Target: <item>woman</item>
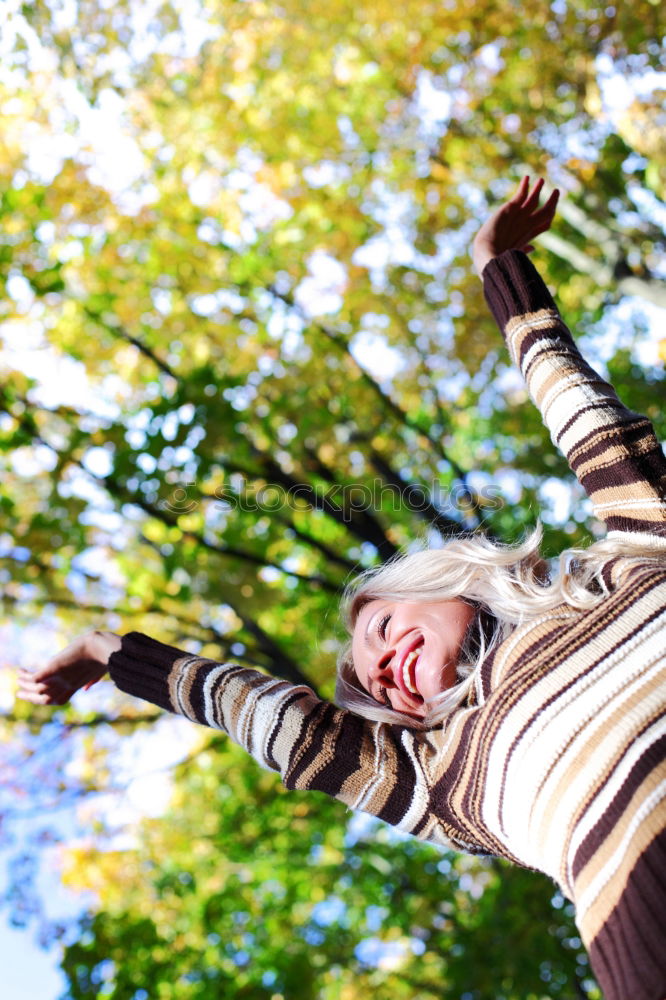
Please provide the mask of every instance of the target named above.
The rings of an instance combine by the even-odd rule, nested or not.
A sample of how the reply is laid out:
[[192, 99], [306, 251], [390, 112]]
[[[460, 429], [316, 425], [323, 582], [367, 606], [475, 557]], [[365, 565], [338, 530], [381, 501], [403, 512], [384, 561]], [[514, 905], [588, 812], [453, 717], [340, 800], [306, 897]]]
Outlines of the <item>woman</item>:
[[552, 224], [558, 192], [539, 207], [541, 180], [532, 187], [524, 177], [515, 196], [484, 224], [474, 241], [473, 258], [491, 308], [549, 429], [608, 527], [607, 537], [584, 552], [563, 555], [559, 580], [547, 582], [535, 537], [516, 549], [497, 547], [482, 539], [459, 539], [436, 551], [413, 554], [365, 576], [347, 597], [346, 612], [352, 642], [342, 658], [338, 688], [342, 709], [321, 701], [310, 691], [251, 670], [190, 655], [135, 632], [122, 638], [100, 631], [81, 637], [36, 674], [20, 673], [20, 696], [39, 704], [63, 704], [81, 685], [88, 687], [108, 671], [119, 688], [203, 724], [223, 729], [265, 766], [279, 771], [288, 788], [319, 789], [417, 836], [468, 851], [494, 854], [549, 874], [575, 904], [578, 925], [607, 1000], [662, 1000], [666, 995], [666, 964], [660, 939], [666, 903], [664, 672], [666, 665], [666, 462], [648, 420], [625, 409], [611, 388], [583, 361], [547, 290], [528, 259], [532, 240]]

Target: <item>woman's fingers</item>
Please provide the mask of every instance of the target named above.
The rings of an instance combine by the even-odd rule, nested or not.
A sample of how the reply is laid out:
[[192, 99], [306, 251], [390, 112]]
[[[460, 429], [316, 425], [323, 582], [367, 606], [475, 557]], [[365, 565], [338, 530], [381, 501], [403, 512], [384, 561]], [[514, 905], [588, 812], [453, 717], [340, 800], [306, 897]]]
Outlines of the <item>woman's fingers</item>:
[[30, 691], [25, 691], [19, 690], [17, 694], [19, 698], [36, 705], [46, 705], [54, 703], [52, 697], [48, 694], [44, 693], [40, 694]]
[[17, 670], [19, 678], [35, 682], [43, 680], [43, 678], [40, 671], [35, 671], [22, 667]]
[[538, 178], [530, 192], [530, 177], [527, 175], [522, 178], [514, 196], [509, 200], [508, 204], [518, 206], [522, 209], [532, 209], [538, 202], [539, 196], [544, 183], [543, 179]]
[[47, 690], [44, 684], [24, 677], [19, 679], [19, 684], [17, 694], [21, 699], [29, 701], [36, 704], [43, 704], [47, 702], [48, 695]]
[[522, 249], [527, 253], [533, 252], [534, 247], [532, 241], [551, 226], [559, 197], [559, 192], [556, 188], [549, 196], [543, 206], [539, 207], [539, 202], [545, 182], [539, 177], [532, 186], [529, 176], [523, 176], [513, 197], [500, 206], [481, 226], [474, 239], [472, 247], [472, 256], [476, 272], [481, 275], [487, 262], [508, 249]]
[[[526, 229], [525, 230], [526, 241], [530, 241], [550, 228], [555, 214], [559, 197], [559, 190], [555, 188], [543, 206], [535, 208], [539, 203], [532, 198], [537, 190], [536, 186], [527, 202], [522, 207], [520, 211], [530, 213], [525, 217], [524, 215]], [[538, 188], [539, 193], [543, 185], [542, 181]]]
[[43, 689], [43, 684], [36, 679], [34, 675], [22, 668], [18, 672], [20, 690], [21, 689], [38, 691]]
[[[560, 193], [558, 189], [553, 190], [543, 206], [539, 207], [539, 201], [545, 182], [539, 177], [531, 187], [529, 177], [525, 176], [521, 181], [514, 197], [502, 206], [496, 216], [498, 220], [504, 218], [504, 224], [520, 239], [518, 235], [520, 232], [525, 245], [530, 244], [533, 239], [545, 231], [551, 226], [555, 213]], [[518, 240], [513, 246], [519, 246]]]
[[22, 668], [18, 671], [19, 681], [17, 693], [18, 697], [36, 704], [65, 704], [73, 694], [75, 689], [61, 678], [55, 677], [49, 677], [41, 678], [39, 673], [34, 674]]
[[522, 179], [514, 196], [509, 200], [508, 205], [517, 206], [524, 212], [530, 212], [534, 215], [543, 213], [554, 212], [559, 198], [559, 190], [555, 189], [541, 208], [537, 207], [545, 183], [542, 178], [538, 178], [531, 189], [529, 176], [522, 177]]
[[527, 175], [522, 178], [514, 196], [509, 200], [508, 204], [515, 205], [522, 205], [529, 189], [529, 176]]
[[535, 236], [549, 229], [553, 220], [559, 198], [559, 191], [556, 189], [551, 195], [548, 200], [540, 210], [532, 216], [533, 227], [531, 236]]
[[37, 705], [62, 705], [68, 702], [74, 692], [70, 689], [61, 689], [57, 691], [35, 687], [28, 687], [20, 685], [17, 692], [17, 696], [21, 699]]
[[535, 215], [538, 215], [546, 217], [550, 216], [552, 217], [555, 213], [560, 194], [559, 189], [554, 189], [547, 200]]
[[524, 210], [529, 211], [533, 210], [538, 205], [539, 199], [544, 183], [543, 179], [539, 178], [521, 206]]
[[108, 660], [111, 653], [120, 648], [121, 638], [112, 634], [96, 630], [77, 639], [37, 670], [18, 669], [18, 696], [36, 704], [46, 704], [63, 705], [81, 688], [87, 690], [100, 680], [107, 671]]

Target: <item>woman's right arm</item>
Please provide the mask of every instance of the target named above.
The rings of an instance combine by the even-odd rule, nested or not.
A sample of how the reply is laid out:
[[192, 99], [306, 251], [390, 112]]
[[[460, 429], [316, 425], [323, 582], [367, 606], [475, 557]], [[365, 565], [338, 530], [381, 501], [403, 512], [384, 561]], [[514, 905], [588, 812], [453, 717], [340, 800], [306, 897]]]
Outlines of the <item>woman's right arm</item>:
[[321, 791], [421, 838], [474, 851], [475, 846], [448, 808], [447, 777], [440, 764], [442, 754], [461, 734], [428, 733], [366, 720], [319, 699], [310, 688], [275, 679], [260, 671], [193, 655], [134, 631], [122, 637], [106, 632], [93, 632], [76, 640], [37, 673], [20, 672], [19, 696], [38, 704], [64, 704], [76, 690], [95, 682], [108, 671], [118, 689], [203, 725], [224, 731], [262, 766], [279, 772], [287, 788]]
[[286, 788], [321, 791], [356, 809], [367, 812], [409, 833], [445, 844], [459, 843], [455, 828], [443, 821], [445, 813], [435, 816], [432, 807], [435, 762], [441, 752], [442, 733], [433, 734], [366, 720], [318, 698], [309, 687], [294, 685], [249, 668], [221, 663], [186, 653], [139, 633], [128, 633], [108, 661], [112, 679], [120, 689], [204, 725], [223, 730], [262, 766], [279, 772]]

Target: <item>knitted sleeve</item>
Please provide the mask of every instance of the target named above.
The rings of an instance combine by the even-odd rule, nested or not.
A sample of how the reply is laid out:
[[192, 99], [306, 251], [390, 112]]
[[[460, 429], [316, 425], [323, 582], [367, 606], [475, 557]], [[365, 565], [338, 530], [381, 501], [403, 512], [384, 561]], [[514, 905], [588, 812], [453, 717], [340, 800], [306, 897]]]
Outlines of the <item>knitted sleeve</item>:
[[[460, 737], [444, 737], [442, 731], [425, 732], [365, 720], [320, 699], [306, 686], [297, 686], [238, 665], [224, 664], [187, 653], [134, 631], [123, 637], [121, 649], [110, 656], [109, 667], [112, 680], [122, 690], [203, 725], [223, 730], [263, 766], [279, 772], [287, 788], [319, 790], [421, 838], [470, 850], [480, 849], [461, 830], [441, 795], [447, 784], [440, 762], [442, 753]], [[439, 790], [433, 800], [433, 788], [437, 779]]]
[[666, 461], [649, 419], [624, 407], [612, 387], [584, 361], [541, 278], [525, 254], [512, 249], [491, 260], [483, 270], [484, 294], [506, 341], [513, 360], [519, 368], [556, 446], [564, 453], [572, 469], [593, 502], [595, 515], [606, 523], [608, 537], [622, 537], [649, 544], [666, 545]]

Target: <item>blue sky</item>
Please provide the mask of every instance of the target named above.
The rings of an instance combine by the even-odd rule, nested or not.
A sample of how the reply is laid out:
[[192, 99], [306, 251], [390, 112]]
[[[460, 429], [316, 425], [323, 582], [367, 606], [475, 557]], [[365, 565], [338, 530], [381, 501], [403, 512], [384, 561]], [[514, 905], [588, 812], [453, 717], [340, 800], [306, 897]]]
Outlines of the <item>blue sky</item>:
[[63, 993], [66, 983], [65, 978], [59, 969], [57, 953], [53, 951], [47, 952], [41, 949], [35, 944], [32, 933], [11, 927], [5, 917], [0, 925], [0, 968], [2, 968], [2, 992], [3, 1000], [54, 1000]]

